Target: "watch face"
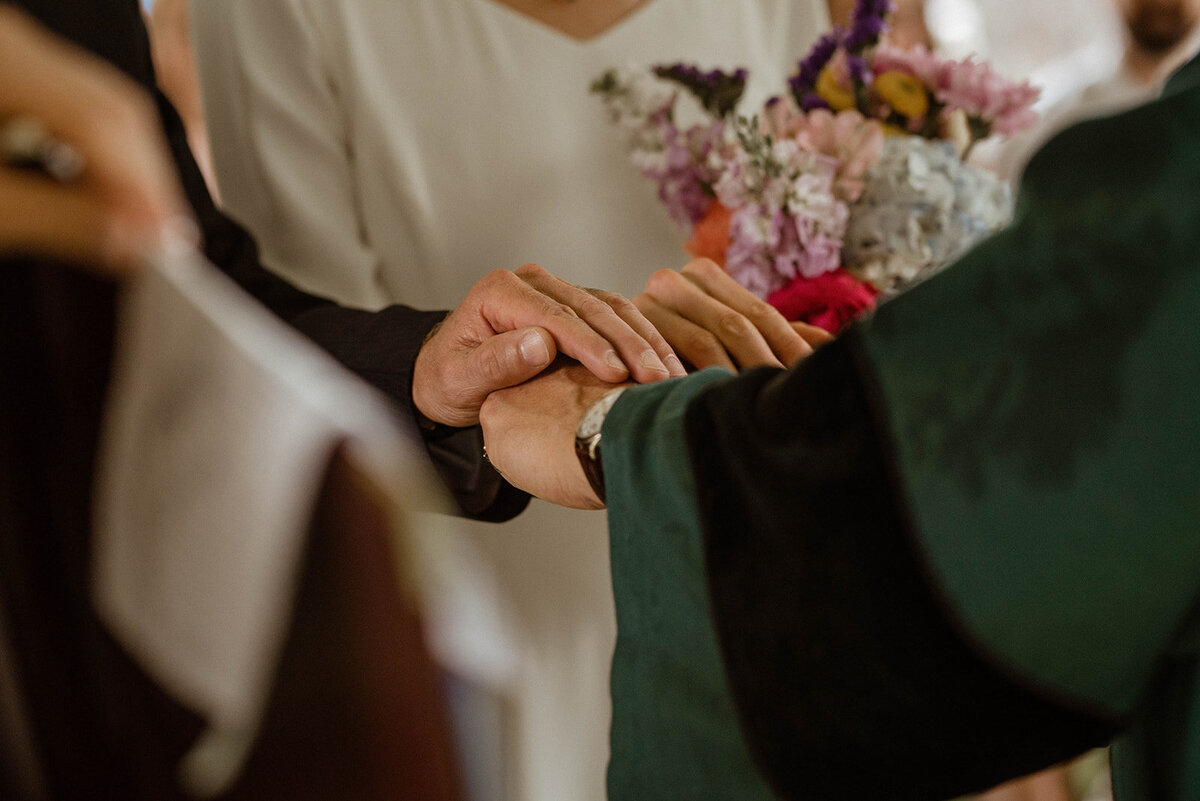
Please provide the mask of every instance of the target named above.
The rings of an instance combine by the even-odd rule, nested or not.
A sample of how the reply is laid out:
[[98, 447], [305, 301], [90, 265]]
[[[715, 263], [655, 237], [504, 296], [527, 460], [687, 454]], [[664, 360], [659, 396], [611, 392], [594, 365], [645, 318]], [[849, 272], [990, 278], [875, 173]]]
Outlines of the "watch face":
[[588, 438], [600, 432], [606, 415], [607, 409], [604, 403], [598, 402], [592, 404], [586, 411], [581, 419], [576, 432], [577, 437], [583, 439]]
[[581, 418], [576, 430], [576, 438], [585, 439], [600, 433], [605, 417], [625, 388], [621, 387], [609, 392], [590, 405]]

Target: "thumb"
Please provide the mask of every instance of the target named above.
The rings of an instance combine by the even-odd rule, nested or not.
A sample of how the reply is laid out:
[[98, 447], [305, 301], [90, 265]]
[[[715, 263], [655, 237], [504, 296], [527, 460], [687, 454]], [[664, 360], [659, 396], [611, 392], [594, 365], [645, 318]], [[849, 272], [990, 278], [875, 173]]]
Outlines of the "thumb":
[[555, 341], [548, 331], [538, 326], [502, 333], [488, 338], [475, 349], [471, 358], [475, 379], [472, 383], [485, 395], [492, 391], [516, 385], [533, 378], [551, 364], [557, 353]]

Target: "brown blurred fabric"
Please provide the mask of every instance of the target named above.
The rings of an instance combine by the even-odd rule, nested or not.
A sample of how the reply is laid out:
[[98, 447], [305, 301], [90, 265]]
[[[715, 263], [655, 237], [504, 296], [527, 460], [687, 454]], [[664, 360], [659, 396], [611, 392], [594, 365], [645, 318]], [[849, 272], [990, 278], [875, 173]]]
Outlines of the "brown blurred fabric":
[[421, 622], [410, 595], [400, 590], [388, 514], [357, 470], [340, 453], [334, 456], [317, 508], [298, 595], [295, 617], [259, 742], [240, 783], [227, 799], [394, 799], [398, 801], [453, 801], [463, 797], [439, 674], [424, 645]]
[[[203, 720], [175, 702], [131, 660], [97, 620], [89, 596], [92, 474], [104, 395], [108, 381], [113, 325], [113, 287], [68, 268], [25, 261], [4, 263], [0, 275], [0, 597], [13, 664], [41, 778], [49, 799], [180, 799], [178, 764], [203, 728]], [[264, 799], [455, 799], [461, 796], [437, 672], [425, 650], [415, 609], [404, 601], [382, 510], [342, 459], [335, 458], [318, 502], [298, 588], [294, 618], [261, 734], [241, 780], [229, 797]]]

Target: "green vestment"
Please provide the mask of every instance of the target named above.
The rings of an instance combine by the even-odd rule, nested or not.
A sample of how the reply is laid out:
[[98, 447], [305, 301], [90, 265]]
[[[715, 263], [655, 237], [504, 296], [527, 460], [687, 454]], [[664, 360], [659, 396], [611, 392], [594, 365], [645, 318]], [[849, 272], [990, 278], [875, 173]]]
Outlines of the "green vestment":
[[[807, 635], [803, 649], [789, 646], [787, 621], [808, 622], [772, 586], [794, 572], [819, 580], [823, 542], [811, 529], [860, 513], [845, 506], [811, 513], [850, 480], [864, 505], [886, 505], [924, 586], [964, 648], [1040, 714], [1074, 716], [1059, 735], [1046, 735], [1045, 765], [1086, 741], [1088, 721], [1123, 732], [1113, 760], [1118, 799], [1200, 799], [1200, 616], [1200, 326], [1200, 64], [1193, 62], [1176, 75], [1160, 99], [1128, 113], [1075, 126], [1049, 142], [1029, 165], [1013, 224], [936, 278], [882, 308], [838, 343], [786, 375], [727, 378], [709, 374], [629, 391], [612, 411], [603, 431], [619, 634], [613, 672], [614, 722], [609, 784], [612, 799], [764, 797], [768, 780], [781, 795], [805, 792], [804, 772], [842, 773], [847, 789], [872, 771], [868, 749], [853, 758], [826, 757], [786, 777], [788, 761], [805, 759], [803, 737], [789, 743], [789, 710], [817, 710], [822, 686], [790, 687], [788, 678], [838, 675], [806, 672], [809, 659], [832, 665], [830, 652], [845, 647], [847, 674], [873, 694], [872, 675], [923, 710], [913, 683], [900, 682], [848, 635]], [[840, 359], [865, 397], [860, 427], [847, 424], [836, 448], [819, 444], [822, 423], [806, 407], [821, 403], [820, 378]], [[899, 752], [920, 754], [922, 736], [930, 740], [929, 772], [939, 771], [954, 750], [932, 726], [894, 738]], [[871, 710], [890, 708], [881, 694], [868, 706], [847, 705], [847, 730], [905, 730], [895, 719], [870, 720]], [[865, 435], [883, 467], [858, 474], [840, 465], [839, 449], [861, 452]], [[889, 603], [873, 578], [864, 602], [835, 599], [852, 629], [870, 604]], [[998, 778], [982, 767], [924, 792], [978, 789]], [[780, 471], [808, 474], [811, 461], [820, 492], [781, 479]], [[802, 427], [809, 455], [789, 459], [785, 447]], [[840, 797], [837, 778], [817, 781], [813, 796]], [[796, 550], [772, 515], [795, 523]], [[1038, 766], [1035, 747], [1010, 769]], [[831, 594], [857, 592], [850, 575]], [[837, 741], [841, 721], [831, 716], [829, 740]], [[784, 601], [755, 606], [758, 594]], [[760, 700], [786, 698], [776, 710]]]

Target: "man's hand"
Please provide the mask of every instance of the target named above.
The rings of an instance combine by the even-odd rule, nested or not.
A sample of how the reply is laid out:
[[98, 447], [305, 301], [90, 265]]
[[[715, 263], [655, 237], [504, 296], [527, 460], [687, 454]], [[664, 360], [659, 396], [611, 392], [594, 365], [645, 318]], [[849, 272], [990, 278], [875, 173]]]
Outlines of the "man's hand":
[[534, 380], [521, 385], [492, 393], [481, 408], [480, 416], [488, 458], [509, 483], [551, 503], [580, 509], [600, 509], [603, 504], [592, 489], [574, 450], [575, 428], [587, 407], [615, 386], [596, 378], [583, 367], [559, 363]]
[[634, 303], [662, 333], [683, 359], [695, 367], [721, 366], [733, 370], [762, 365], [785, 367], [810, 354], [814, 347], [833, 339], [824, 329], [802, 323], [790, 323], [775, 309], [741, 286], [715, 263], [707, 259], [695, 259], [679, 271], [661, 270], [652, 275], [643, 293], [634, 298]]
[[496, 270], [479, 281], [418, 353], [414, 369], [413, 401], [427, 419], [455, 427], [477, 424], [480, 406], [491, 392], [527, 381], [549, 366], [559, 352], [572, 357], [603, 382], [637, 381], [649, 382], [685, 374], [682, 364], [665, 340], [630, 301], [610, 293], [582, 289], [556, 278], [536, 265], [526, 265], [514, 272]]
[[53, 36], [24, 14], [0, 2], [0, 120], [26, 118], [39, 122], [51, 136], [72, 146], [83, 158], [83, 173], [67, 186], [28, 171], [0, 166], [0, 252], [34, 253], [74, 261], [110, 275], [125, 272], [136, 263], [136, 257], [157, 242], [167, 222], [184, 217], [186, 208], [164, 144], [150, 96], [112, 66]]

